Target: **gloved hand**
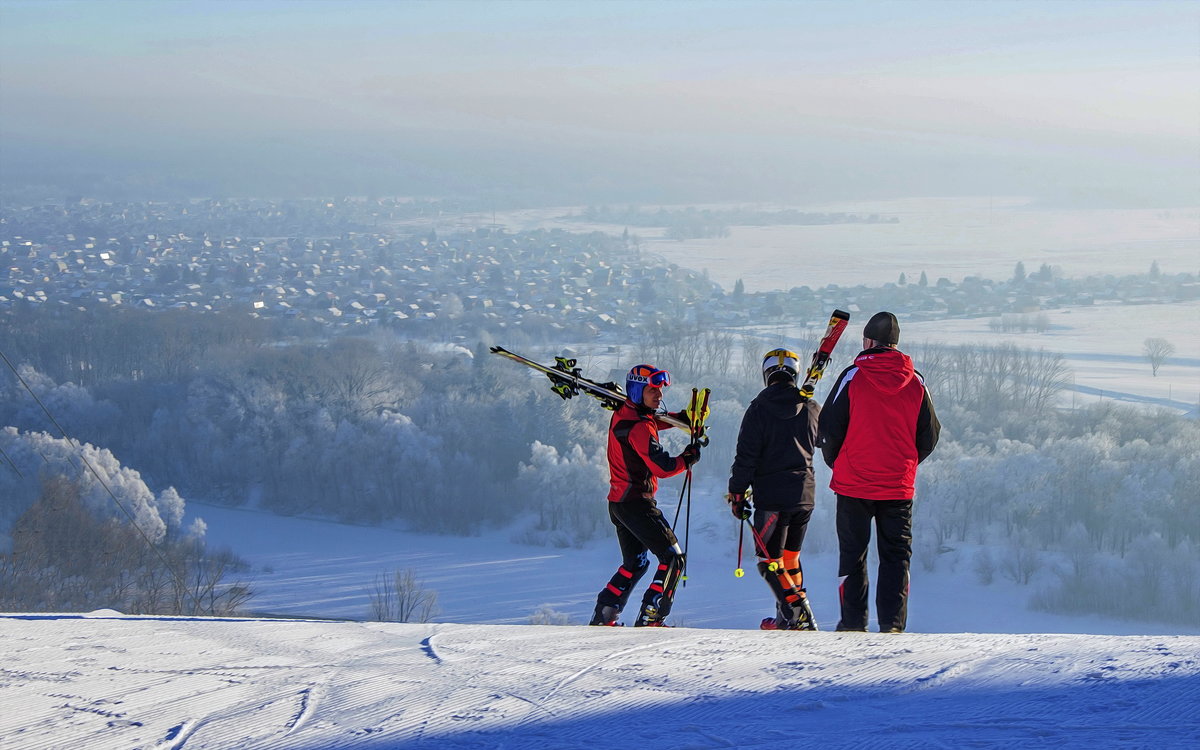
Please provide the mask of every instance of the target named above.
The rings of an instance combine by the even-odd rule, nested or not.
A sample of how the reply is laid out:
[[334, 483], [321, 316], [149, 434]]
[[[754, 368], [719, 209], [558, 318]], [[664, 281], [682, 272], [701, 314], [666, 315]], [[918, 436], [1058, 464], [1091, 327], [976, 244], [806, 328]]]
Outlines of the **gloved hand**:
[[681, 458], [684, 460], [685, 464], [689, 468], [700, 460], [701, 448], [699, 444], [695, 442], [693, 442], [686, 447], [681, 454]]
[[732, 515], [739, 520], [746, 520], [750, 518], [752, 509], [750, 502], [743, 493], [731, 493], [726, 495], [727, 502], [729, 503]]

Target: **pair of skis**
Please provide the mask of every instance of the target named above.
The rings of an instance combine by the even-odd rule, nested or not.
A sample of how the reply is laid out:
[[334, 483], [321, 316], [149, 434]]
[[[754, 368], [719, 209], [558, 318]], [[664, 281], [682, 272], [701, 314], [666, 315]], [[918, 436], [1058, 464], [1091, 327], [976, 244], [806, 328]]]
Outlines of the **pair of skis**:
[[[498, 346], [491, 346], [490, 352], [501, 356], [545, 374], [551, 382], [551, 390], [566, 401], [577, 395], [584, 394], [600, 400], [603, 409], [616, 410], [626, 400], [626, 396], [618, 384], [611, 382], [601, 383], [583, 376], [575, 358], [556, 357], [554, 366], [539, 363]], [[704, 439], [702, 421], [698, 435], [694, 428], [695, 421], [688, 422], [666, 413], [658, 413], [657, 418], [692, 435], [693, 440]], [[708, 389], [703, 389], [703, 412], [707, 417]], [[693, 388], [693, 399], [698, 392]]]
[[[603, 383], [584, 377], [576, 359], [556, 356], [554, 365], [544, 365], [498, 346], [491, 346], [490, 352], [501, 356], [545, 374], [551, 382], [551, 389], [565, 400], [584, 393], [599, 400], [604, 408], [614, 411], [627, 399], [619, 384], [612, 382]], [[849, 313], [836, 309], [832, 314], [823, 337], [814, 353], [799, 389], [803, 398], [812, 400], [818, 382], [829, 364], [833, 350], [849, 322]], [[708, 414], [709, 389], [693, 389], [692, 401], [685, 413], [687, 421], [665, 413], [655, 415], [661, 420], [691, 434], [693, 440], [707, 445], [707, 438], [704, 433], [704, 423]]]
[[824, 373], [830, 361], [832, 353], [842, 334], [848, 325], [849, 321], [849, 313], [835, 308], [827, 325], [826, 330], [813, 355], [805, 375], [805, 379], [799, 387], [801, 394], [806, 400], [811, 400], [815, 392], [815, 386]]

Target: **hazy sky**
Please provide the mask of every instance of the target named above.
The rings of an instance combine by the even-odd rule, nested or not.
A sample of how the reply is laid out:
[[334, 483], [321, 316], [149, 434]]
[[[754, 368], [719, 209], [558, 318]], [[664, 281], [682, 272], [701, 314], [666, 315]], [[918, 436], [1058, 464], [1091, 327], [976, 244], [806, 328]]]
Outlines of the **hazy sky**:
[[203, 194], [486, 194], [555, 202], [590, 201], [811, 200], [930, 195], [1033, 195], [1049, 201], [1113, 205], [1198, 205], [1200, 193], [1200, 2], [1117, 2], [561, 2], [218, 1], [74, 2], [0, 0], [0, 179], [6, 186], [27, 182], [157, 186]]

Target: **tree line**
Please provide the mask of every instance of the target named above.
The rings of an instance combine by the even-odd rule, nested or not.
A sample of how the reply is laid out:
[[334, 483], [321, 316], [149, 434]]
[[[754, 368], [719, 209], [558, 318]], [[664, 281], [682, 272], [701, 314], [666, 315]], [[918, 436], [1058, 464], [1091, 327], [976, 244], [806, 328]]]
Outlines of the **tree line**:
[[[185, 497], [236, 505], [253, 501], [266, 510], [364, 523], [404, 522], [413, 530], [462, 535], [511, 523], [522, 541], [568, 547], [608, 533], [602, 498], [606, 492], [605, 415], [585, 396], [564, 402], [552, 396], [545, 379], [487, 354], [488, 339], [466, 347], [401, 339], [383, 330], [364, 335], [282, 337], [269, 322], [206, 328], [210, 316], [132, 311], [68, 327], [37, 344], [34, 333], [54, 326], [53, 318], [13, 328], [12, 350], [20, 352], [22, 378], [72, 437], [118, 459], [147, 486], [174, 490], [136, 491], [159, 518], [164, 543], [189, 536], [170, 522]], [[1059, 355], [1009, 346], [924, 346], [907, 349], [928, 381], [944, 425], [943, 442], [918, 475], [917, 560], [924, 565], [971, 564], [983, 581], [1000, 574], [1037, 587], [1039, 602], [1058, 611], [1107, 606], [1104, 592], [1122, 586], [1129, 615], [1185, 620], [1196, 615], [1200, 533], [1200, 433], [1194, 420], [1109, 403], [1071, 410], [1059, 404], [1071, 374]], [[673, 371], [677, 409], [691, 385], [713, 387], [710, 445], [698, 470], [698, 481], [722, 484], [744, 408], [761, 387], [758, 358], [779, 342], [807, 354], [820, 332], [786, 342], [716, 328], [647, 326], [636, 341], [578, 352], [583, 372], [603, 382], [644, 360]], [[44, 470], [36, 451], [9, 449], [5, 469], [13, 487], [0, 501], [10, 552], [16, 547], [18, 523], [44, 495], [61, 505], [70, 489], [35, 481]], [[51, 430], [44, 413], [15, 377], [0, 384], [0, 423], [24, 441]], [[116, 517], [95, 512], [110, 500], [85, 493], [87, 509], [105, 524]], [[522, 353], [545, 362], [561, 351], [532, 347]], [[856, 353], [844, 344], [830, 370], [834, 373]], [[191, 559], [214, 565], [214, 555], [193, 550]], [[235, 561], [225, 561], [224, 577], [238, 576]], [[137, 341], [121, 342], [127, 331], [136, 331]]]

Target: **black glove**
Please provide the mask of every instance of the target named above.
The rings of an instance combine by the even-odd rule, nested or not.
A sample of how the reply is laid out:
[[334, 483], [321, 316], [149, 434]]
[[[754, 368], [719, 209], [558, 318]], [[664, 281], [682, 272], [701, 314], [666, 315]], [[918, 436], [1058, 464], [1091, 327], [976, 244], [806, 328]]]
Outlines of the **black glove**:
[[743, 493], [731, 493], [726, 495], [727, 503], [729, 503], [732, 515], [739, 520], [746, 520], [750, 518], [752, 509], [750, 502]]
[[700, 460], [701, 450], [699, 443], [693, 442], [688, 445], [679, 456], [684, 460], [685, 464], [689, 468]]

